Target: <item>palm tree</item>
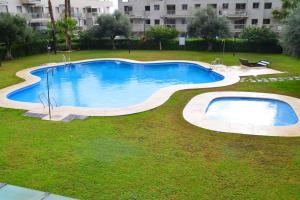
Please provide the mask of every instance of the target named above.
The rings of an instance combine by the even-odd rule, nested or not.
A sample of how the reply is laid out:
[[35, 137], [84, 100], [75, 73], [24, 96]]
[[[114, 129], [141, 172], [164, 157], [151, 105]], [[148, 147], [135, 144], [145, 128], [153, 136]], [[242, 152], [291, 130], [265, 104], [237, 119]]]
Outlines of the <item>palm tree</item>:
[[52, 5], [51, 0], [48, 0], [49, 13], [50, 15], [52, 27], [52, 34], [53, 44], [53, 48], [55, 55], [57, 52], [57, 43], [56, 32], [57, 34], [56, 28], [56, 24], [54, 18]]
[[65, 0], [65, 24], [66, 22], [65, 29], [66, 45], [67, 49], [70, 51], [72, 49], [71, 36], [70, 36], [67, 24], [68, 18], [72, 17], [71, 16], [71, 5], [70, 0]]

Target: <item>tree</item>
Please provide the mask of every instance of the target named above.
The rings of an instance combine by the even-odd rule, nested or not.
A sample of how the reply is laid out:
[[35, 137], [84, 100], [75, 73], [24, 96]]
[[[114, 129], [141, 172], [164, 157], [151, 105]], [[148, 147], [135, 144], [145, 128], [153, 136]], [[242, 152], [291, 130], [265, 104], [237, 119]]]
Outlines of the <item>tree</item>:
[[[69, 51], [73, 50], [72, 49], [72, 41], [71, 36], [72, 38], [71, 32], [74, 30], [69, 30], [69, 28], [73, 28], [74, 21], [71, 18], [71, 5], [70, 0], [65, 0], [65, 11], [64, 23], [61, 23], [62, 26], [63, 24], [65, 35], [64, 33], [66, 40], [65, 38], [66, 44], [66, 46]], [[75, 25], [76, 27], [76, 24]]]
[[7, 59], [11, 59], [13, 58], [12, 53], [12, 45], [19, 43], [25, 42], [31, 39], [32, 34], [32, 30], [27, 24], [25, 19], [18, 16], [12, 15], [8, 13], [0, 13], [0, 43], [3, 42], [6, 48], [6, 54], [5, 58]]
[[175, 28], [171, 27], [161, 26], [154, 26], [145, 32], [146, 39], [155, 40], [153, 41], [159, 42], [159, 47], [161, 51], [162, 49], [162, 41], [166, 40], [170, 40], [175, 38], [177, 37], [179, 33], [178, 32]]
[[128, 37], [131, 33], [131, 25], [129, 20], [126, 16], [121, 14], [119, 11], [116, 11], [112, 14], [104, 14], [99, 16], [97, 20], [98, 25], [95, 28], [95, 36], [99, 38], [105, 37], [109, 37], [111, 40], [113, 50], [114, 49], [116, 49], [115, 40], [116, 36], [123, 36]]
[[200, 9], [195, 12], [193, 17], [189, 20], [188, 25], [188, 34], [193, 37], [201, 37], [207, 40], [209, 44], [208, 49], [208, 50], [212, 50], [212, 44], [211, 40], [213, 40], [218, 37], [223, 38], [221, 37], [226, 37], [230, 36], [229, 22], [227, 18], [218, 16], [216, 10], [212, 8], [208, 8], [206, 9]]
[[76, 29], [77, 21], [71, 18], [68, 18], [66, 19], [59, 20], [55, 23], [57, 24], [57, 28], [60, 41], [61, 40], [65, 39], [66, 43], [66, 47], [69, 51], [70, 50], [72, 49], [71, 44], [72, 37], [74, 37], [74, 34]]
[[286, 23], [287, 21], [286, 26], [284, 31], [283, 40], [283, 46], [286, 52], [291, 55], [296, 57], [300, 57], [300, 5], [298, 8], [294, 10], [292, 14], [287, 18]]
[[53, 50], [56, 55], [57, 52], [57, 43], [56, 32], [57, 34], [55, 19], [54, 21], [53, 9], [52, 5], [51, 0], [48, 0], [48, 4], [50, 17], [51, 21], [51, 27], [52, 31], [51, 32], [53, 44]]
[[242, 32], [240, 36], [243, 39], [245, 39], [251, 42], [260, 43], [277, 43], [278, 41], [278, 37], [275, 32], [273, 32], [270, 28], [264, 27], [246, 27]]
[[282, 7], [279, 9], [275, 9], [272, 13], [275, 19], [282, 20], [286, 19], [291, 12], [294, 12], [292, 11], [298, 7], [296, 6], [300, 4], [300, 0], [282, 0]]

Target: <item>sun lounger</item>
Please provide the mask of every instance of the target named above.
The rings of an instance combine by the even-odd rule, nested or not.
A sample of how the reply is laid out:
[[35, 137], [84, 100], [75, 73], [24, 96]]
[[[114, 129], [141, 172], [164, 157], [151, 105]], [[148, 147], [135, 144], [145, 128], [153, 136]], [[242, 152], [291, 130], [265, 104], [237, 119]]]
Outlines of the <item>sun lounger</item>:
[[267, 67], [270, 63], [270, 62], [263, 60], [259, 61], [256, 63], [251, 63], [246, 59], [239, 59], [242, 66], [243, 65], [249, 67]]

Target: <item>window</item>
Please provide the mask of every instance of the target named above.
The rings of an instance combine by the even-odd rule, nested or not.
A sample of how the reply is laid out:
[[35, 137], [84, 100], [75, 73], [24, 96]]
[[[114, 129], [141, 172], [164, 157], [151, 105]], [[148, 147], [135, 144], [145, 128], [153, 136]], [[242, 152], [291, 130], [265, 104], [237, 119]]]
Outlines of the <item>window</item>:
[[246, 21], [245, 19], [241, 19], [239, 20], [235, 20], [234, 23], [234, 28], [237, 29], [243, 29], [245, 27]]
[[160, 5], [154, 5], [154, 10], [160, 10]]
[[0, 5], [0, 13], [7, 13], [8, 12], [8, 8], [7, 5]]
[[150, 25], [151, 23], [150, 19], [145, 19], [145, 24]]
[[59, 7], [55, 7], [56, 12], [59, 13], [60, 12]]
[[258, 9], [259, 7], [259, 2], [254, 2], [253, 5], [253, 9]]
[[270, 24], [271, 20], [269, 19], [263, 19], [263, 24], [267, 24], [265, 25]]
[[145, 6], [145, 11], [150, 11], [150, 6]]
[[223, 3], [222, 6], [223, 9], [228, 9], [229, 8], [229, 4], [227, 3]]
[[201, 4], [195, 4], [195, 8], [200, 8], [201, 6]]
[[252, 25], [257, 25], [258, 23], [258, 19], [252, 19], [251, 22]]
[[130, 19], [130, 23], [133, 24], [134, 23], [133, 19]]
[[176, 25], [176, 19], [166, 19], [166, 25], [169, 27], [175, 27]]
[[188, 9], [188, 5], [186, 4], [182, 4], [182, 10], [187, 10]]
[[208, 7], [215, 9], [217, 8], [217, 4], [207, 4], [207, 8]]
[[18, 6], [16, 7], [17, 9], [17, 13], [22, 13], [22, 6]]
[[167, 5], [167, 14], [176, 14], [176, 5]]
[[181, 24], [187, 24], [186, 19], [184, 18], [182, 19], [181, 20]]
[[127, 15], [131, 15], [132, 14], [132, 10], [133, 10], [132, 6], [124, 6], [124, 13]]
[[265, 9], [271, 9], [272, 7], [272, 3], [270, 1], [269, 3], [265, 3], [264, 6]]
[[237, 3], [236, 6], [236, 10], [245, 10], [246, 8], [246, 4], [244, 3]]
[[160, 24], [160, 20], [159, 19], [155, 19], [154, 22], [155, 25], [159, 25]]

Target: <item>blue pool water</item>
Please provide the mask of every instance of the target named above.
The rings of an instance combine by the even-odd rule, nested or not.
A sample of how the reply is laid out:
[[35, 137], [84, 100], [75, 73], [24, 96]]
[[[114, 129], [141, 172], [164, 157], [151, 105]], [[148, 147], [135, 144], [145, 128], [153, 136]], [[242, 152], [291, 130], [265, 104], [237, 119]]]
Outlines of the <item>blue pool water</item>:
[[[154, 93], [164, 87], [181, 84], [194, 84], [207, 83], [219, 81], [225, 78], [221, 75], [195, 64], [176, 62], [153, 64], [136, 64], [120, 61], [107, 60], [105, 61], [100, 61], [86, 62], [77, 64], [73, 64], [69, 67], [61, 66], [54, 67], [53, 76], [50, 74], [50, 96], [54, 98], [58, 106], [73, 106], [86, 107], [109, 108], [122, 108], [142, 103]], [[8, 99], [24, 102], [29, 102], [40, 103], [39, 94], [47, 94], [46, 85], [46, 68], [34, 71], [33, 70], [32, 74], [41, 78], [41, 82], [14, 92], [8, 95]]]
[[286, 126], [298, 123], [298, 118], [295, 112], [292, 107], [288, 104], [282, 101], [271, 99], [260, 98], [232, 97], [221, 97], [213, 100], [209, 105], [206, 111], [206, 116], [211, 119], [224, 121], [232, 123], [255, 125], [280, 126]]

